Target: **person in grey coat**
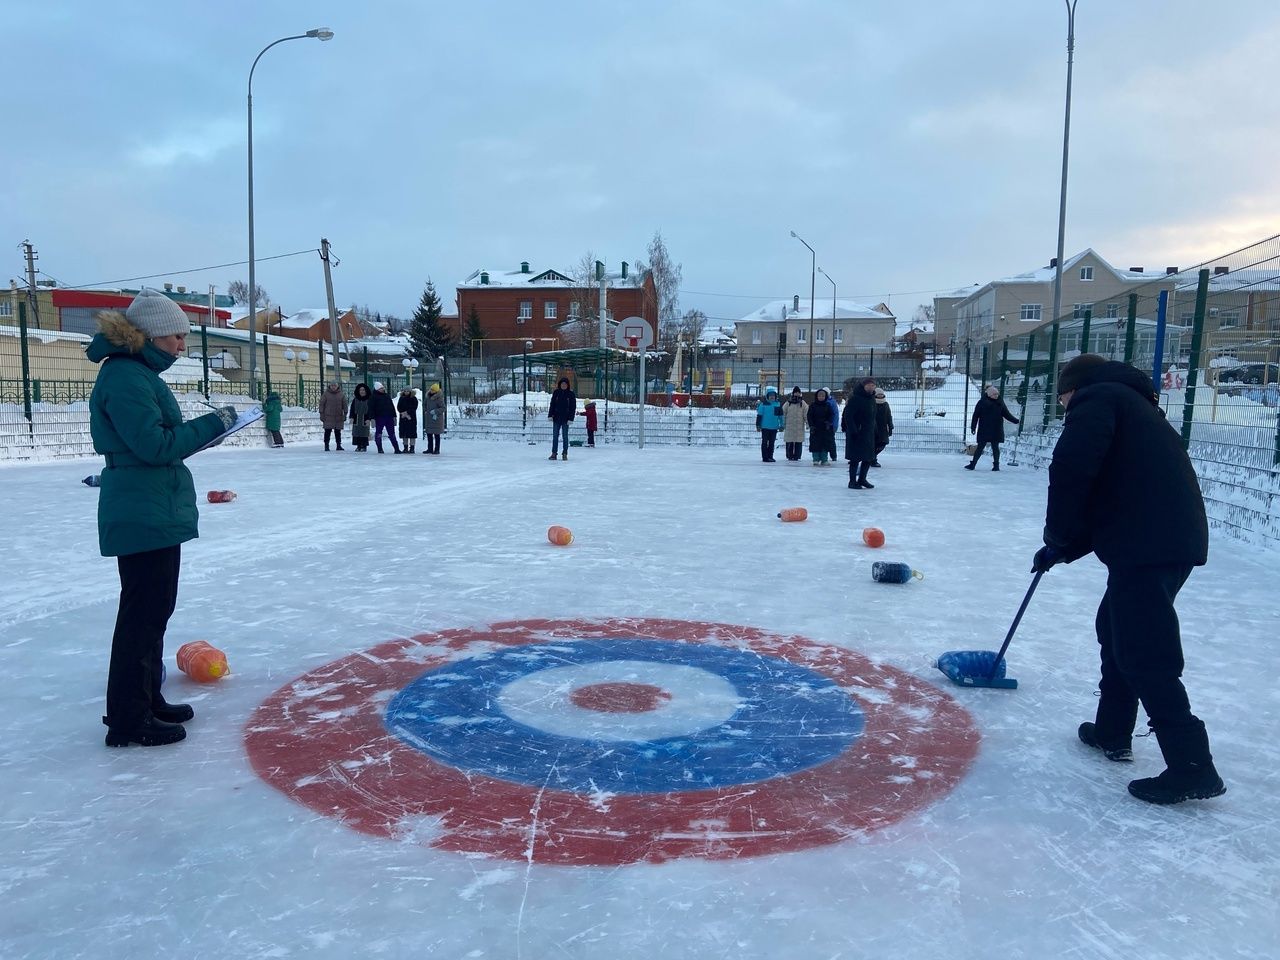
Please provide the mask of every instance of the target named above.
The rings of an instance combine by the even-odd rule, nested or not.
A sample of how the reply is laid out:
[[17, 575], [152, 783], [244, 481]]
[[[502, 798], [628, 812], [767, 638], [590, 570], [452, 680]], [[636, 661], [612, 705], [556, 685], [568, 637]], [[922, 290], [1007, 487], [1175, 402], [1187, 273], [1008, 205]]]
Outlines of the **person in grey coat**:
[[319, 404], [319, 413], [324, 433], [324, 449], [329, 452], [331, 436], [336, 437], [336, 450], [343, 451], [342, 434], [347, 412], [347, 404], [339, 383], [335, 381], [329, 383], [323, 392]]
[[441, 434], [447, 429], [446, 412], [446, 402], [439, 383], [433, 383], [428, 392], [424, 401], [423, 418], [425, 437], [427, 441], [427, 448], [423, 454], [440, 454]]

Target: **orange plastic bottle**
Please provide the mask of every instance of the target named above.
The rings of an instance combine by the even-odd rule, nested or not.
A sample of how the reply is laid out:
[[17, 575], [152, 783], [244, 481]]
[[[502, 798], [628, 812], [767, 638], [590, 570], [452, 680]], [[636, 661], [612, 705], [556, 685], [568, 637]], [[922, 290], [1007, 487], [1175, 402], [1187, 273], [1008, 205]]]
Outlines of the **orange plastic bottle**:
[[217, 681], [230, 672], [225, 653], [204, 641], [194, 641], [181, 645], [176, 654], [177, 665], [182, 672], [195, 681], [205, 683]]
[[862, 539], [865, 545], [869, 547], [876, 548], [882, 547], [885, 542], [885, 535], [881, 529], [873, 527], [863, 528], [862, 535]]
[[795, 522], [807, 520], [807, 509], [802, 507], [795, 507], [793, 508], [786, 508], [777, 514], [778, 518], [785, 522]]
[[561, 546], [567, 546], [573, 542], [573, 533], [569, 528], [559, 525], [554, 525], [548, 528], [547, 535], [548, 541], [554, 545]]

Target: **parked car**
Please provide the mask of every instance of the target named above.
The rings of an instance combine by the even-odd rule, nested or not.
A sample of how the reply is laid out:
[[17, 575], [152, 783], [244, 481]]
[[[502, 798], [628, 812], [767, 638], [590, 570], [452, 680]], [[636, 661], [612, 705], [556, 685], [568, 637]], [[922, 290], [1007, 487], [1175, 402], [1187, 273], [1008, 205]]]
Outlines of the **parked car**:
[[1237, 383], [1252, 384], [1275, 383], [1280, 382], [1280, 363], [1246, 362], [1236, 367], [1222, 369], [1218, 374], [1218, 383]]

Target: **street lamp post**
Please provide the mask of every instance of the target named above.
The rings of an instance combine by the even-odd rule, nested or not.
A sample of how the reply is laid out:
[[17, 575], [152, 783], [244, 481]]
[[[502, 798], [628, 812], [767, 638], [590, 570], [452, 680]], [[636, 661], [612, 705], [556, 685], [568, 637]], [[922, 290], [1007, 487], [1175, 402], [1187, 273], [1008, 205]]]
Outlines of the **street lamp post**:
[[800, 242], [811, 252], [811, 286], [810, 309], [808, 338], [809, 342], [808, 385], [812, 390], [813, 376], [813, 344], [814, 322], [814, 304], [816, 277], [816, 253], [810, 245], [793, 230], [789, 234]]
[[[1055, 265], [1053, 313], [1051, 319], [1055, 324], [1059, 319], [1061, 308], [1063, 259], [1064, 255], [1065, 221], [1068, 176], [1069, 142], [1074, 45], [1074, 22], [1077, 0], [1065, 0], [1068, 16], [1068, 51], [1063, 143], [1059, 216], [1057, 244], [1057, 254]], [[1056, 379], [1056, 371], [1049, 370], [1050, 384]]]
[[419, 365], [419, 361], [414, 358], [407, 357], [402, 359], [401, 363], [405, 371], [406, 381], [406, 387], [412, 386], [412, 375]]
[[836, 283], [832, 277], [821, 268], [818, 268], [818, 272], [823, 274], [825, 278], [831, 282], [833, 287], [832, 300], [831, 328], [830, 333], [831, 339], [829, 343], [831, 354], [831, 381], [833, 385], [835, 381], [835, 328], [837, 304], [836, 295]]
[[[323, 27], [309, 30], [303, 34], [281, 38], [263, 48], [253, 62], [248, 78], [247, 117], [248, 149], [248, 256], [249, 278], [248, 283], [249, 311], [249, 359], [251, 395], [256, 397], [256, 292], [254, 226], [252, 81], [258, 62], [267, 51], [278, 44], [295, 39], [314, 38], [325, 42], [335, 36], [332, 30]], [[335, 344], [335, 367], [336, 363], [336, 348]]]
[[284, 359], [294, 365], [297, 385], [297, 406], [303, 406], [303, 399], [304, 387], [301, 366], [309, 360], [309, 352], [305, 350], [295, 351], [291, 348], [286, 348], [283, 352]]

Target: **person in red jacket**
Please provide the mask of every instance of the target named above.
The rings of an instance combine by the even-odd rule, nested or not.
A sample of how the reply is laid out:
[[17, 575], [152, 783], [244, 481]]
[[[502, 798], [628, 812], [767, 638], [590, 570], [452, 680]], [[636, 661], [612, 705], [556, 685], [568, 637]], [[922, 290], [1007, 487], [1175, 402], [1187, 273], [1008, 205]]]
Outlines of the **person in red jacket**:
[[587, 447], [595, 447], [594, 435], [598, 427], [598, 423], [595, 400], [588, 400], [585, 404], [585, 426], [587, 433]]

